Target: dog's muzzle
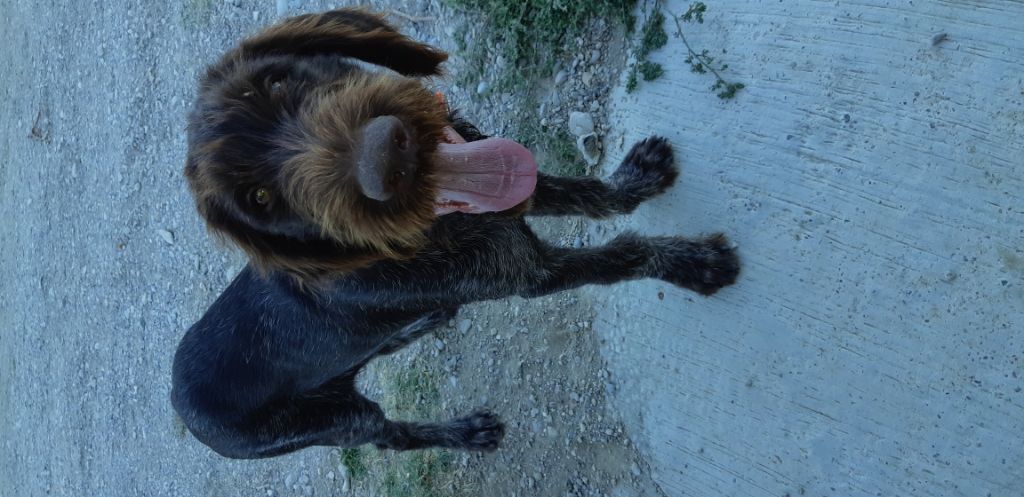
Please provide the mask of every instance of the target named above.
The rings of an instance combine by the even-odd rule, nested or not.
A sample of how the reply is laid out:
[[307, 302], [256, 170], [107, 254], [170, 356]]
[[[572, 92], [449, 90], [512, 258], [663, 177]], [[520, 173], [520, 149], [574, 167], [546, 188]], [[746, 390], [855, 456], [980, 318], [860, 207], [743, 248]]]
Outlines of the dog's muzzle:
[[403, 122], [395, 116], [388, 115], [372, 118], [362, 129], [354, 152], [357, 180], [361, 193], [371, 199], [384, 202], [409, 189], [413, 182], [417, 167], [417, 145], [411, 132]]

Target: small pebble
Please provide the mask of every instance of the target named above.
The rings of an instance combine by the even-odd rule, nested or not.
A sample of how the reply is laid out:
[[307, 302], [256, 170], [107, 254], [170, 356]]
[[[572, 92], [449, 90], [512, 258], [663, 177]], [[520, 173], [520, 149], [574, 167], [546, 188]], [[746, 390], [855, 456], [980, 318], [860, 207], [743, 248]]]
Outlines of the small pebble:
[[592, 133], [587, 135], [578, 137], [576, 144], [578, 149], [587, 163], [592, 166], [596, 165], [599, 162], [601, 154], [601, 146], [600, 141], [596, 134]]
[[593, 119], [589, 113], [575, 111], [570, 113], [568, 123], [569, 130], [573, 135], [578, 137], [587, 135], [594, 132], [594, 123]]
[[174, 236], [172, 232], [168, 230], [164, 229], [158, 229], [157, 232], [163, 241], [169, 245], [173, 245], [174, 241]]

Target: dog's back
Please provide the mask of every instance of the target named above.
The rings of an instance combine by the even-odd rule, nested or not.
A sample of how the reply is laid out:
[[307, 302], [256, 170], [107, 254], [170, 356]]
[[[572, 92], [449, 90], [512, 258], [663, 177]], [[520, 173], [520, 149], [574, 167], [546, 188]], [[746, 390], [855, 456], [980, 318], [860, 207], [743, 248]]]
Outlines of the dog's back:
[[312, 391], [333, 379], [352, 375], [381, 345], [361, 333], [351, 333], [342, 328], [366, 326], [365, 312], [339, 303], [329, 309], [316, 303], [313, 296], [301, 292], [290, 278], [282, 275], [263, 277], [248, 265], [220, 296], [200, 320], [188, 330], [176, 353], [173, 368], [172, 403], [190, 431], [200, 440], [226, 456], [251, 456], [254, 429], [263, 423], [261, 412], [269, 405], [288, 401], [302, 392]]

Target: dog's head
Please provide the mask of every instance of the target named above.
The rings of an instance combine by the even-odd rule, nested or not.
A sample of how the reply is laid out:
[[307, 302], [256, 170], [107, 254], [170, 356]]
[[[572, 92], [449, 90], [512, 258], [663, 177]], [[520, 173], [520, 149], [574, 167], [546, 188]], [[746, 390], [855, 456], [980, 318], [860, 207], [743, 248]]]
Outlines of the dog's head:
[[245, 40], [210, 67], [202, 79], [196, 103], [188, 122], [188, 152], [185, 173], [201, 214], [210, 228], [245, 249], [257, 267], [283, 269], [301, 276], [356, 269], [380, 259], [409, 256], [420, 244], [423, 232], [435, 219], [436, 186], [433, 171], [435, 152], [447, 125], [446, 109], [417, 78], [438, 74], [447, 54], [399, 34], [380, 17], [360, 10], [347, 9], [287, 19]]

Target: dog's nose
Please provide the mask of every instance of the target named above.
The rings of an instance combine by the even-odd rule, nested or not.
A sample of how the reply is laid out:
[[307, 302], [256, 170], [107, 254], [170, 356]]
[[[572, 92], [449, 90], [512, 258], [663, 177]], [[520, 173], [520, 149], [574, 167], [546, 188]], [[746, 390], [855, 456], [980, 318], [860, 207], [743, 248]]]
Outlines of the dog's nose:
[[355, 152], [357, 181], [361, 191], [365, 196], [378, 201], [387, 201], [397, 193], [405, 190], [411, 185], [416, 167], [416, 147], [411, 134], [403, 122], [394, 115], [374, 117], [362, 128]]

